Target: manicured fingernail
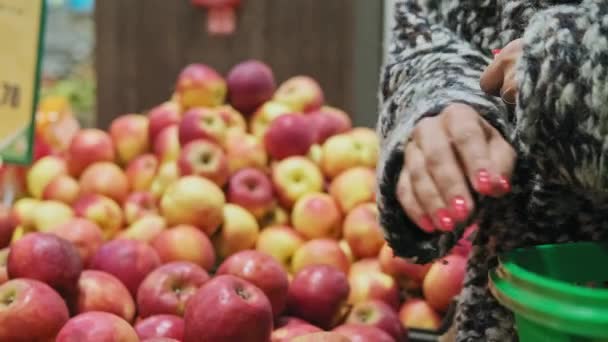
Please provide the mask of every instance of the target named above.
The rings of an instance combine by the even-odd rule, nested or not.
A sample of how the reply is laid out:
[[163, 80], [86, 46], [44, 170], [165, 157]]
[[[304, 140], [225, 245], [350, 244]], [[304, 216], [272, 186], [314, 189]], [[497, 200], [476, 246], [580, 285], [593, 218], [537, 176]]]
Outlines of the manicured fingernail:
[[455, 223], [448, 210], [446, 209], [438, 209], [435, 215], [438, 223], [439, 223], [439, 229], [443, 231], [452, 231], [454, 228]]
[[501, 194], [505, 194], [510, 192], [512, 188], [511, 187], [510, 181], [505, 177], [504, 176], [500, 176], [497, 182], [496, 186], [496, 190]]
[[458, 197], [453, 198], [451, 202], [452, 217], [457, 221], [460, 222], [464, 221], [468, 218], [469, 214], [469, 208], [464, 198], [460, 196], [456, 196]]
[[477, 171], [477, 174], [475, 188], [480, 194], [487, 195], [491, 195], [493, 191], [492, 186], [491, 177], [488, 171], [484, 169]]
[[435, 231], [434, 225], [430, 216], [428, 215], [424, 215], [420, 220], [418, 224], [420, 228], [424, 231], [428, 233], [431, 233]]
[[497, 56], [499, 53], [500, 55], [501, 49], [494, 49], [493, 51], [492, 49], [492, 54], [495, 56]]

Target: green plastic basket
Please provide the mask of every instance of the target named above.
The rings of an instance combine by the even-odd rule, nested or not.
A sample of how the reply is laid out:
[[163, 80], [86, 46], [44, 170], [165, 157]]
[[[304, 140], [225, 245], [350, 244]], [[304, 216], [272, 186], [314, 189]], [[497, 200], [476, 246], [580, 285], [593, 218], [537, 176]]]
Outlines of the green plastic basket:
[[520, 342], [550, 341], [555, 342], [608, 342], [608, 289], [594, 288], [578, 285], [593, 282], [608, 282], [608, 244], [587, 242], [554, 245], [546, 245], [530, 248], [515, 250], [500, 257], [500, 265], [489, 273], [490, 289], [499, 302], [514, 313]]

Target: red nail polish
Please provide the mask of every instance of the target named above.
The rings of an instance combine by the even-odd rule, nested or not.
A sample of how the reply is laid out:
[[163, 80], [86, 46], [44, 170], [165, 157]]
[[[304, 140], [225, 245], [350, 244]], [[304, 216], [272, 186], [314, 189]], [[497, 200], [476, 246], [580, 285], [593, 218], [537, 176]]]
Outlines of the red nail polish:
[[510, 192], [512, 188], [511, 187], [510, 181], [505, 177], [504, 176], [500, 176], [496, 185], [497, 189], [500, 194], [505, 194]]
[[468, 218], [469, 214], [469, 209], [466, 202], [464, 198], [460, 196], [456, 196], [458, 197], [453, 198], [451, 202], [452, 217], [457, 221], [460, 222], [464, 221]]
[[418, 224], [420, 228], [424, 231], [428, 233], [431, 233], [435, 231], [434, 225], [430, 216], [428, 215], [424, 215], [420, 220]]
[[476, 181], [475, 187], [477, 191], [481, 194], [486, 195], [491, 195], [493, 191], [492, 186], [491, 179], [490, 175], [488, 171], [484, 169], [478, 171]]
[[439, 221], [439, 229], [443, 231], [451, 231], [455, 228], [454, 227], [455, 224], [453, 219], [450, 215], [447, 209], [440, 209], [435, 213], [438, 223]]
[[493, 55], [496, 56], [499, 54], [500, 54], [501, 50], [502, 49], [493, 49], [492, 52]]

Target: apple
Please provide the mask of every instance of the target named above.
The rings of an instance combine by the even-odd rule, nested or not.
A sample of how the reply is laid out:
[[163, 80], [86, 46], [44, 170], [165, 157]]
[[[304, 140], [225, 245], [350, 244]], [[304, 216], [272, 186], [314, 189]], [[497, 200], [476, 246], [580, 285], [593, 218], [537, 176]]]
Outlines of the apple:
[[211, 242], [208, 236], [195, 227], [184, 225], [179, 225], [162, 232], [151, 242], [152, 247], [156, 250], [162, 262], [165, 263], [176, 261], [188, 261], [196, 264], [208, 271], [211, 271], [215, 264], [216, 256]]
[[21, 228], [26, 231], [31, 231], [35, 229], [34, 222], [34, 216], [36, 207], [42, 202], [32, 198], [25, 197], [17, 200], [13, 205], [11, 212], [12, 215], [16, 221], [17, 226], [13, 235]]
[[179, 125], [172, 125], [165, 128], [157, 134], [153, 144], [153, 149], [154, 153], [158, 159], [161, 163], [175, 161], [179, 158], [180, 150], [181, 152], [181, 145], [179, 139]]
[[285, 209], [278, 205], [275, 205], [271, 210], [271, 211], [259, 219], [260, 224], [261, 228], [280, 225], [289, 225], [290, 223], [289, 213]]
[[339, 204], [343, 212], [349, 212], [358, 205], [363, 203], [375, 201], [376, 181], [375, 175], [373, 170], [365, 167], [357, 167], [345, 171], [332, 181], [329, 188], [329, 192]]
[[246, 209], [254, 215], [258, 219], [263, 217], [274, 207], [274, 196], [272, 183], [265, 173], [257, 169], [251, 168], [246, 168], [239, 171], [232, 176], [229, 181], [227, 195], [228, 202], [238, 205]]
[[110, 241], [101, 246], [94, 256], [91, 262], [90, 268], [96, 270], [104, 271], [113, 275], [121, 281], [127, 288], [133, 297], [135, 297], [138, 287], [147, 275], [161, 264], [159, 256], [154, 249], [144, 242], [133, 240], [119, 239]]
[[386, 243], [382, 248], [379, 254], [378, 259], [380, 263], [381, 269], [384, 273], [388, 274], [395, 278], [401, 287], [410, 290], [420, 288], [425, 277], [431, 265], [431, 264], [422, 265], [416, 264], [406, 259], [395, 256], [391, 247]]
[[278, 117], [287, 114], [294, 112], [287, 106], [281, 103], [274, 101], [267, 101], [257, 109], [252, 116], [250, 122], [250, 130], [253, 135], [259, 139], [263, 139], [264, 136], [270, 124]]
[[322, 144], [330, 137], [347, 132], [351, 129], [352, 125], [350, 119], [344, 112], [344, 116], [322, 109], [309, 113], [307, 116], [315, 128], [314, 129], [316, 133], [316, 143]]
[[227, 129], [226, 124], [220, 115], [211, 109], [205, 108], [194, 108], [185, 112], [182, 120], [179, 125], [178, 133], [180, 144], [183, 146], [195, 140], [201, 139], [210, 141], [219, 145], [224, 145]]
[[137, 334], [128, 322], [116, 315], [105, 312], [94, 311], [80, 314], [70, 319], [63, 327], [57, 336], [55, 342], [71, 342], [94, 341], [109, 341], [132, 342], [140, 342]]
[[[365, 259], [357, 262], [352, 266], [348, 278], [351, 290], [349, 298], [349, 304], [355, 304], [369, 300], [379, 300], [384, 302], [396, 310], [399, 306], [400, 298], [399, 288], [397, 282], [391, 276], [380, 271], [380, 267], [377, 259]], [[366, 265], [361, 265], [369, 260], [373, 262]]]
[[274, 258], [288, 271], [291, 267], [291, 261], [294, 254], [298, 248], [304, 244], [304, 238], [292, 228], [287, 226], [272, 226], [266, 228], [261, 231], [256, 244], [256, 250], [260, 252], [268, 254]]
[[48, 184], [58, 176], [67, 174], [68, 170], [65, 162], [62, 158], [54, 156], [47, 156], [40, 159], [33, 164], [27, 173], [26, 178], [28, 191], [35, 199], [41, 199], [44, 191]]
[[350, 313], [346, 320], [345, 324], [360, 324], [372, 326], [382, 330], [392, 336], [397, 341], [405, 341], [406, 333], [401, 324], [399, 317], [392, 307], [381, 301], [375, 300], [371, 300], [358, 303], [352, 308]]
[[223, 209], [223, 213], [224, 217], [222, 226], [220, 232], [215, 238], [216, 250], [221, 258], [226, 258], [238, 252], [245, 250], [254, 248], [258, 237], [260, 228], [254, 216], [245, 209], [235, 204], [226, 204]]
[[7, 247], [10, 243], [16, 228], [18, 224], [18, 220], [15, 214], [12, 209], [4, 205], [0, 204], [0, 249]]
[[5, 283], [9, 280], [7, 270], [8, 255], [10, 251], [10, 248], [6, 247], [7, 248], [0, 249], [0, 285], [4, 284]]
[[66, 174], [61, 174], [63, 175], [59, 175], [47, 184], [43, 191], [41, 199], [46, 200], [50, 200], [62, 202], [68, 204], [72, 204], [76, 200], [79, 195], [80, 191], [80, 187], [78, 182], [73, 178]]
[[157, 215], [152, 215], [143, 217], [136, 221], [132, 224], [125, 230], [118, 234], [117, 238], [128, 239], [132, 239], [142, 241], [147, 243], [152, 241], [162, 232], [167, 228], [166, 220], [162, 217]]
[[153, 315], [164, 314], [169, 314], [182, 316], [188, 302], [195, 294], [198, 289], [211, 278], [206, 271], [194, 263], [181, 261], [164, 264], [147, 275], [139, 287], [137, 294], [137, 304], [139, 316], [145, 318]]
[[178, 316], [161, 314], [162, 315], [154, 315], [142, 320], [134, 326], [139, 338], [143, 341], [148, 341], [148, 339], [157, 338], [165, 338], [174, 339], [179, 342], [179, 341], [183, 340], [184, 330], [184, 323], [183, 318]]
[[339, 245], [342, 250], [351, 264], [355, 262], [356, 260], [354, 256], [351, 248], [347, 241], [342, 239], [342, 240], [339, 241]]
[[69, 318], [68, 308], [62, 298], [49, 286], [39, 281], [31, 279], [13, 279], [0, 286], [0, 328], [0, 341], [22, 342], [41, 341], [52, 341]]
[[378, 136], [374, 130], [366, 127], [358, 127], [351, 130], [350, 134], [354, 139], [356, 143], [360, 150], [360, 160], [362, 166], [366, 166], [371, 168], [375, 168], [378, 160], [380, 149], [380, 145]]
[[370, 325], [358, 324], [350, 323], [348, 324], [342, 325], [334, 329], [333, 331], [343, 335], [349, 339], [353, 342], [364, 342], [368, 341], [381, 342], [396, 342], [397, 340], [390, 335], [384, 331], [380, 329]]
[[273, 317], [271, 304], [263, 292], [255, 286], [243, 279], [230, 275], [221, 275], [213, 278], [195, 294], [187, 304], [184, 318], [185, 324], [184, 342], [212, 341], [217, 342], [245, 341], [252, 342], [269, 342], [273, 326]]
[[126, 223], [131, 224], [144, 217], [157, 215], [159, 211], [157, 201], [153, 194], [151, 192], [143, 191], [137, 191], [128, 195], [123, 204], [123, 210]]
[[236, 131], [244, 133], [247, 129], [247, 124], [242, 114], [237, 110], [233, 107], [229, 105], [224, 105], [219, 107], [215, 108], [215, 110], [225, 123], [227, 128], [227, 133], [231, 131]]
[[52, 287], [63, 295], [68, 295], [73, 294], [77, 287], [77, 282], [83, 267], [79, 252], [73, 244], [55, 235], [46, 233], [32, 233], [25, 236], [12, 244], [8, 255], [7, 268], [8, 275], [10, 279], [21, 278], [28, 278], [41, 281]]
[[284, 159], [277, 163], [272, 172], [272, 178], [275, 188], [283, 206], [290, 208], [294, 205], [296, 201], [306, 194], [318, 192], [322, 192], [324, 187], [324, 181], [322, 173], [314, 163], [305, 157], [295, 156]]
[[249, 134], [237, 131], [231, 131], [227, 133], [225, 148], [228, 161], [229, 169], [231, 175], [242, 169], [249, 168], [253, 168], [262, 169], [266, 167], [268, 160], [267, 153], [262, 142], [254, 136]]
[[97, 129], [81, 129], [73, 138], [68, 149], [68, 167], [72, 176], [77, 177], [91, 164], [104, 161], [111, 162], [115, 161], [115, 155], [113, 143], [111, 137], [104, 131]]
[[174, 338], [160, 337], [154, 337], [152, 338], [148, 338], [144, 340], [141, 341], [143, 342], [181, 342], [181, 340], [173, 339]]
[[303, 196], [295, 203], [291, 217], [291, 221], [295, 230], [301, 234], [305, 239], [326, 238], [338, 238], [341, 234], [342, 214], [335, 200], [329, 195], [322, 193], [311, 193]]
[[274, 317], [279, 317], [283, 312], [286, 306], [289, 283], [287, 272], [273, 257], [258, 251], [250, 250], [237, 253], [229, 257], [221, 264], [216, 273], [217, 275], [230, 274], [246, 280], [257, 287], [264, 292], [271, 304]]
[[128, 290], [119, 279], [108, 273], [94, 270], [86, 270], [82, 272], [78, 281], [78, 294], [76, 298], [75, 310], [77, 314], [94, 311], [100, 311], [114, 314], [122, 318], [128, 322], [132, 322], [135, 316], [136, 309], [134, 300]]
[[218, 72], [206, 65], [197, 63], [186, 66], [179, 74], [176, 85], [176, 92], [179, 96], [181, 106], [186, 110], [193, 107], [214, 107], [220, 105], [225, 102], [227, 91], [227, 86], [226, 82]]
[[441, 326], [441, 318], [437, 312], [424, 300], [417, 298], [410, 298], [402, 306], [399, 312], [399, 316], [402, 326], [407, 328], [416, 329], [437, 331]]
[[33, 224], [36, 230], [43, 232], [47, 232], [56, 226], [70, 221], [74, 216], [74, 212], [70, 206], [62, 202], [54, 201], [41, 201], [35, 208], [33, 215]]
[[385, 243], [383, 231], [379, 223], [379, 215], [376, 203], [365, 203], [357, 206], [346, 216], [343, 226], [343, 234], [344, 238], [348, 243], [356, 259], [376, 257]]
[[254, 111], [261, 105], [271, 99], [276, 89], [276, 85], [274, 75], [270, 67], [261, 61], [255, 60], [246, 60], [234, 66], [229, 72], [227, 78], [227, 82], [229, 93], [229, 102], [238, 110], [246, 114], [250, 114]]
[[290, 319], [288, 323], [277, 326], [272, 333], [270, 342], [288, 342], [292, 341], [296, 337], [306, 335], [318, 332], [322, 332], [321, 329], [313, 325], [309, 324], [304, 321], [295, 318], [296, 322], [291, 322], [295, 319]]
[[144, 154], [137, 157], [129, 163], [125, 170], [125, 174], [127, 178], [129, 186], [132, 191], [145, 191], [149, 190], [159, 167], [159, 161], [154, 154]]
[[222, 149], [214, 143], [204, 140], [194, 140], [183, 147], [178, 160], [178, 164], [181, 176], [188, 175], [194, 175], [206, 178], [212, 181], [222, 188], [227, 183], [229, 175], [229, 170], [227, 158]]
[[83, 266], [87, 267], [92, 257], [103, 243], [103, 233], [99, 226], [91, 221], [81, 218], [74, 218], [69, 221], [53, 228], [50, 233], [57, 235], [57, 236], [70, 242], [77, 248], [82, 261]]
[[136, 157], [147, 152], [150, 146], [149, 131], [149, 121], [147, 117], [139, 114], [127, 114], [118, 117], [111, 122], [109, 132], [113, 142], [118, 160], [122, 164], [126, 164]]
[[314, 162], [315, 164], [316, 165], [320, 167], [321, 166], [322, 158], [322, 149], [321, 145], [315, 144], [313, 144], [309, 150], [307, 156], [310, 160]]
[[448, 256], [433, 263], [423, 281], [423, 290], [424, 296], [428, 303], [435, 309], [443, 313], [455, 299], [453, 298], [461, 292], [466, 272], [467, 259], [459, 255], [448, 255]]
[[295, 275], [289, 288], [287, 303], [289, 313], [294, 316], [301, 318], [324, 329], [330, 329], [341, 321], [344, 317], [347, 310], [346, 301], [348, 297], [349, 289], [347, 278], [343, 271], [335, 267], [327, 265], [311, 265], [301, 269]]
[[324, 104], [324, 95], [320, 85], [313, 78], [306, 76], [295, 76], [282, 83], [276, 91], [273, 98], [276, 101], [286, 105], [295, 111], [308, 112], [319, 109]]
[[98, 162], [91, 165], [84, 170], [80, 178], [80, 188], [82, 194], [98, 194], [106, 196], [114, 200], [119, 203], [122, 203], [129, 193], [129, 182], [124, 172], [115, 164], [108, 162]]
[[287, 114], [276, 118], [269, 126], [264, 136], [264, 141], [266, 149], [272, 158], [279, 160], [292, 156], [300, 155], [306, 155], [311, 147], [315, 142], [316, 138], [316, 133], [312, 122], [309, 117], [299, 114]]
[[348, 127], [349, 129], [352, 128], [352, 121], [349, 114], [343, 110], [340, 109], [329, 105], [325, 105], [320, 108], [320, 111], [324, 112], [324, 113], [338, 117], [342, 121], [344, 126]]
[[351, 342], [351, 340], [343, 335], [339, 333], [333, 332], [328, 332], [322, 331], [324, 332], [315, 332], [303, 335], [297, 336], [288, 342]]
[[158, 170], [158, 172], [151, 185], [150, 186], [150, 191], [154, 196], [155, 198], [160, 199], [170, 185], [179, 179], [180, 175], [179, 166], [178, 168], [177, 162], [166, 162], [161, 164]]
[[179, 179], [170, 185], [162, 196], [161, 203], [161, 211], [170, 226], [181, 224], [193, 225], [205, 232], [209, 236], [213, 235], [223, 222], [223, 208], [225, 204], [225, 196], [221, 189], [213, 182], [201, 177], [195, 176], [186, 176]]
[[149, 130], [148, 131], [149, 141], [154, 142], [158, 134], [167, 127], [179, 124], [181, 117], [181, 108], [176, 102], [168, 101], [151, 109], [147, 115], [149, 124], [148, 125]]
[[333, 179], [345, 171], [352, 168], [365, 166], [373, 168], [376, 165], [370, 165], [365, 161], [369, 158], [369, 148], [359, 139], [354, 135], [350, 133], [342, 133], [328, 138], [322, 145], [322, 153], [321, 168], [326, 176]]
[[305, 267], [310, 265], [321, 264], [334, 266], [346, 274], [348, 273], [350, 265], [347, 257], [339, 245], [338, 241], [330, 239], [315, 239], [306, 242], [300, 247], [295, 252], [292, 259], [291, 269], [294, 274], [298, 272]]
[[104, 234], [104, 238], [108, 239], [114, 236], [123, 226], [123, 215], [122, 210], [116, 202], [109, 198], [102, 195], [94, 194], [82, 195], [74, 204], [73, 207], [76, 214], [79, 217], [85, 218], [97, 224], [102, 230]]

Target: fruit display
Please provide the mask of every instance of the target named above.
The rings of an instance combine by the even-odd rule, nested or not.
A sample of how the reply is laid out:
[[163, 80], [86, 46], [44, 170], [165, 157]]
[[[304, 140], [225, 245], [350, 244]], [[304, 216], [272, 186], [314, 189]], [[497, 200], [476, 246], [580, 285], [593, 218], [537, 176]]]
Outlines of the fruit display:
[[232, 69], [226, 77], [202, 63], [189, 65], [179, 74], [172, 98], [142, 114], [129, 113], [114, 119], [108, 130], [80, 128], [63, 148], [39, 155], [23, 176], [24, 191], [10, 207], [0, 207], [0, 327], [0, 341], [211, 341], [218, 342], [347, 341], [406, 341], [408, 329], [438, 330], [443, 315], [462, 288], [471, 231], [448, 256], [429, 265], [419, 265], [395, 256], [384, 240], [375, 203], [376, 180], [375, 169], [380, 147], [373, 129], [353, 126], [346, 112], [327, 105], [321, 86], [311, 77], [298, 76], [277, 85], [271, 69], [260, 61], [245, 61]]

